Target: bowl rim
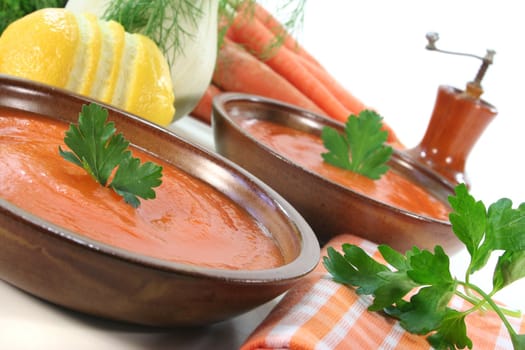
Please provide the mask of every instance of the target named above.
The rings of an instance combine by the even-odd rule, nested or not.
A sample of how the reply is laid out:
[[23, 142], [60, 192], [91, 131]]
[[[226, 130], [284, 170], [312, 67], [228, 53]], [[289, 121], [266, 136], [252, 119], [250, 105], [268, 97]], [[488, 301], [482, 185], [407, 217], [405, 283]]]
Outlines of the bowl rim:
[[[258, 147], [269, 153], [274, 157], [292, 167], [309, 175], [329, 187], [339, 191], [343, 191], [351, 196], [368, 202], [374, 205], [407, 217], [411, 217], [420, 221], [447, 226], [451, 226], [450, 221], [412, 212], [408, 210], [394, 206], [356, 191], [324, 177], [294, 162], [260, 141], [253, 136], [232, 119], [226, 109], [227, 103], [244, 102], [255, 103], [286, 111], [286, 112], [314, 122], [338, 128], [344, 128], [344, 124], [340, 122], [291, 104], [275, 99], [253, 94], [234, 92], [224, 92], [215, 96], [212, 101], [213, 112], [212, 119], [212, 125], [215, 125], [214, 118], [220, 117], [238, 132], [250, 140]], [[393, 149], [393, 158], [400, 163], [404, 163], [425, 173], [425, 175], [436, 180], [452, 191], [453, 187], [446, 179], [442, 179], [436, 172], [420, 165], [412, 162], [398, 150]], [[436, 199], [448, 206], [451, 206], [447, 203], [437, 198]]]
[[[70, 91], [26, 79], [0, 74], [0, 91], [14, 89], [17, 96], [11, 96], [15, 107], [4, 104], [5, 96], [0, 99], [0, 106], [25, 111], [21, 106], [21, 91], [27, 91], [31, 94], [23, 94], [25, 100], [39, 94], [47, 96], [43, 98], [64, 98], [78, 104], [96, 103], [102, 106], [119, 118], [128, 118], [135, 124], [140, 124], [158, 134], [171, 138], [196, 152], [198, 157], [204, 157], [238, 176], [252, 183], [261, 191], [271, 198], [275, 207], [279, 209], [290, 225], [294, 227], [300, 244], [300, 252], [292, 261], [278, 267], [267, 269], [243, 270], [233, 270], [209, 267], [164, 260], [128, 250], [92, 239], [84, 235], [69, 230], [31, 213], [0, 197], [0, 211], [19, 219], [51, 237], [62, 240], [92, 252], [121, 260], [132, 264], [176, 274], [191, 277], [199, 277], [228, 283], [249, 284], [264, 284], [298, 279], [310, 273], [318, 264], [320, 256], [320, 248], [319, 243], [311, 228], [297, 210], [275, 191], [251, 174], [224, 157], [188, 140], [161, 126], [108, 104], [75, 93]], [[217, 188], [203, 179], [199, 179], [214, 188]], [[163, 159], [163, 157], [151, 152], [156, 156]]]

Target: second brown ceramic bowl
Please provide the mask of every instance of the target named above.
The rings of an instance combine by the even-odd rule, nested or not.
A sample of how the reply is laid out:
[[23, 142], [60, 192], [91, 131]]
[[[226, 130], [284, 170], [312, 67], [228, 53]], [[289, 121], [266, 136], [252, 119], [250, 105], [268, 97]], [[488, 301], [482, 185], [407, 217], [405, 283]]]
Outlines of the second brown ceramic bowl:
[[[343, 131], [344, 125], [324, 117], [278, 101], [252, 95], [229, 93], [225, 93], [216, 97], [213, 102], [212, 122], [216, 147], [218, 152], [243, 167], [268, 184], [289, 201], [303, 216], [311, 226], [322, 244], [337, 234], [349, 233], [361, 236], [375, 242], [388, 244], [403, 252], [415, 246], [431, 249], [439, 243], [447, 252], [452, 253], [460, 249], [461, 243], [453, 233], [449, 222], [413, 213], [381, 202], [333, 182], [296, 164], [253, 137], [240, 127], [241, 121], [247, 119], [264, 119], [319, 136], [324, 125]], [[453, 192], [453, 186], [434, 172], [411, 162], [399, 152], [394, 152], [390, 166], [433, 194], [439, 200], [448, 205], [447, 199]]]
[[[278, 296], [294, 285], [317, 265], [320, 253], [319, 244], [310, 227], [293, 207], [270, 188], [231, 162], [191, 144], [158, 126], [109, 106], [105, 106], [109, 111], [109, 118], [132, 144], [150, 153], [216, 189], [245, 210], [270, 234], [280, 249], [284, 259], [283, 266], [259, 270], [228, 270], [174, 262], [151, 257], [99, 242], [35, 216], [0, 197], [0, 278], [34, 295], [51, 302], [78, 311], [111, 319], [153, 326], [180, 326], [203, 325], [224, 320], [249, 310]], [[0, 75], [0, 107], [35, 113], [45, 118], [76, 123], [82, 105], [95, 101], [61, 90], [23, 80]]]

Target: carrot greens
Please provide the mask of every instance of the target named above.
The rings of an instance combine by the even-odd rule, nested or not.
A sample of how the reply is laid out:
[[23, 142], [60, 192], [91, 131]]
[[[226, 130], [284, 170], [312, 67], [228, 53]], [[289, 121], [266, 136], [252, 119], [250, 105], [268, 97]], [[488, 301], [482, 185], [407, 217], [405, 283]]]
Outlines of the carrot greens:
[[372, 179], [379, 179], [389, 168], [386, 164], [390, 158], [393, 151], [392, 147], [384, 145], [388, 137], [388, 132], [382, 129], [382, 117], [373, 111], [367, 110], [362, 110], [358, 116], [352, 114], [347, 120], [344, 133], [340, 134], [337, 130], [329, 127], [324, 127], [321, 136], [324, 145], [328, 151], [322, 154], [324, 161], [335, 166], [355, 172], [366, 176]]
[[[99, 105], [93, 103], [88, 105], [84, 105], [79, 115], [78, 125], [71, 124], [65, 135], [64, 142], [72, 151], [64, 151], [59, 145], [59, 153], [65, 159], [83, 168], [99, 183], [103, 186], [108, 186], [124, 198], [126, 202], [136, 208], [140, 205], [139, 197], [146, 199], [152, 199], [156, 196], [153, 188], [161, 185], [162, 167], [151, 162], [141, 163], [138, 158], [134, 158], [128, 148], [129, 142], [120, 134], [115, 134], [116, 130], [113, 122], [107, 122], [108, 111]], [[107, 183], [114, 172], [111, 183]]]
[[[487, 211], [482, 201], [477, 201], [468, 192], [467, 187], [462, 183], [455, 188], [455, 196], [450, 196], [449, 201], [454, 211], [449, 215], [455, 235], [465, 244], [471, 259], [464, 281], [452, 277], [449, 267], [449, 257], [439, 245], [434, 248], [434, 252], [414, 247], [403, 255], [387, 245], [381, 245], [377, 248], [389, 266], [377, 262], [362, 249], [354, 245], [342, 244], [342, 255], [332, 247], [328, 247], [327, 254], [323, 259], [323, 263], [336, 282], [356, 287], [356, 294], [373, 295], [374, 299], [369, 307], [369, 311], [382, 311], [400, 321], [400, 325], [409, 332], [427, 336], [428, 342], [436, 349], [472, 348], [473, 344], [467, 333], [466, 319], [469, 314], [478, 310], [488, 308], [496, 312], [502, 321], [508, 332], [515, 349], [525, 349], [525, 334], [517, 334], [507, 319], [507, 314], [512, 314], [496, 304], [492, 298], [496, 292], [515, 281], [525, 277], [525, 202], [515, 210], [510, 199], [501, 199], [490, 206]], [[487, 293], [470, 281], [470, 275], [485, 266], [491, 254], [496, 251], [502, 251], [494, 269], [492, 290]], [[473, 306], [463, 311], [458, 311], [448, 306], [454, 294], [464, 299]], [[413, 295], [408, 299], [407, 294]]]

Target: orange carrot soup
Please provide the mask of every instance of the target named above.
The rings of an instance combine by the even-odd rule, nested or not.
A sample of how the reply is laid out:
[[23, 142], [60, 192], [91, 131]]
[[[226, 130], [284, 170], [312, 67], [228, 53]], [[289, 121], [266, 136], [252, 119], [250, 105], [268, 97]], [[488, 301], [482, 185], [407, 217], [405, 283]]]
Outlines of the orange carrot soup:
[[320, 137], [306, 132], [301, 131], [276, 123], [264, 120], [246, 119], [241, 123], [241, 127], [247, 131], [255, 138], [275, 151], [307, 169], [319, 175], [362, 194], [387, 204], [418, 214], [442, 220], [448, 220], [448, 214], [450, 210], [445, 204], [420, 187], [394, 171], [388, 171], [378, 180], [373, 180], [359, 174], [345, 170], [324, 162], [321, 154], [327, 152]]
[[141, 204], [136, 210], [113, 191], [97, 183], [81, 168], [63, 159], [58, 152], [58, 146], [68, 150], [63, 141], [68, 124], [32, 114], [0, 108], [0, 196], [17, 206], [52, 223], [95, 240], [133, 252], [164, 260], [225, 269], [264, 269], [282, 265], [284, 260], [279, 248], [265, 229], [241, 207], [211, 186], [179, 169], [136, 148], [132, 148], [133, 155], [144, 161], [151, 161], [163, 166], [162, 184], [156, 188], [156, 200], [141, 200]]

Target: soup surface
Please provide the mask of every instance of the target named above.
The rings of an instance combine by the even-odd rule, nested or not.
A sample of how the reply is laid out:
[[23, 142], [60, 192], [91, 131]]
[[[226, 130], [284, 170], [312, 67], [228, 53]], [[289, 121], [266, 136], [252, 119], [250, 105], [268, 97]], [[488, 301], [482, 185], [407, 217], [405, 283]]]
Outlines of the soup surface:
[[58, 152], [58, 147], [67, 148], [63, 142], [64, 134], [69, 125], [59, 121], [6, 109], [0, 109], [0, 196], [19, 207], [53, 223], [101, 242], [152, 257], [178, 262], [227, 269], [263, 269], [282, 265], [284, 260], [278, 247], [268, 233], [242, 208], [211, 186], [179, 169], [138, 149], [132, 149], [134, 156], [144, 161], [153, 161], [163, 166], [162, 184], [155, 189], [157, 198], [152, 200], [142, 200], [139, 208], [134, 209], [112, 190], [99, 185], [81, 168], [63, 159]]
[[394, 171], [388, 171], [378, 180], [372, 180], [364, 176], [332, 165], [325, 162], [320, 154], [327, 152], [320, 137], [312, 134], [291, 128], [271, 121], [256, 119], [244, 119], [241, 124], [243, 128], [258, 140], [294, 162], [330, 180], [381, 202], [415, 213], [443, 220], [448, 220], [448, 214], [450, 210], [446, 205], [423, 189]]

